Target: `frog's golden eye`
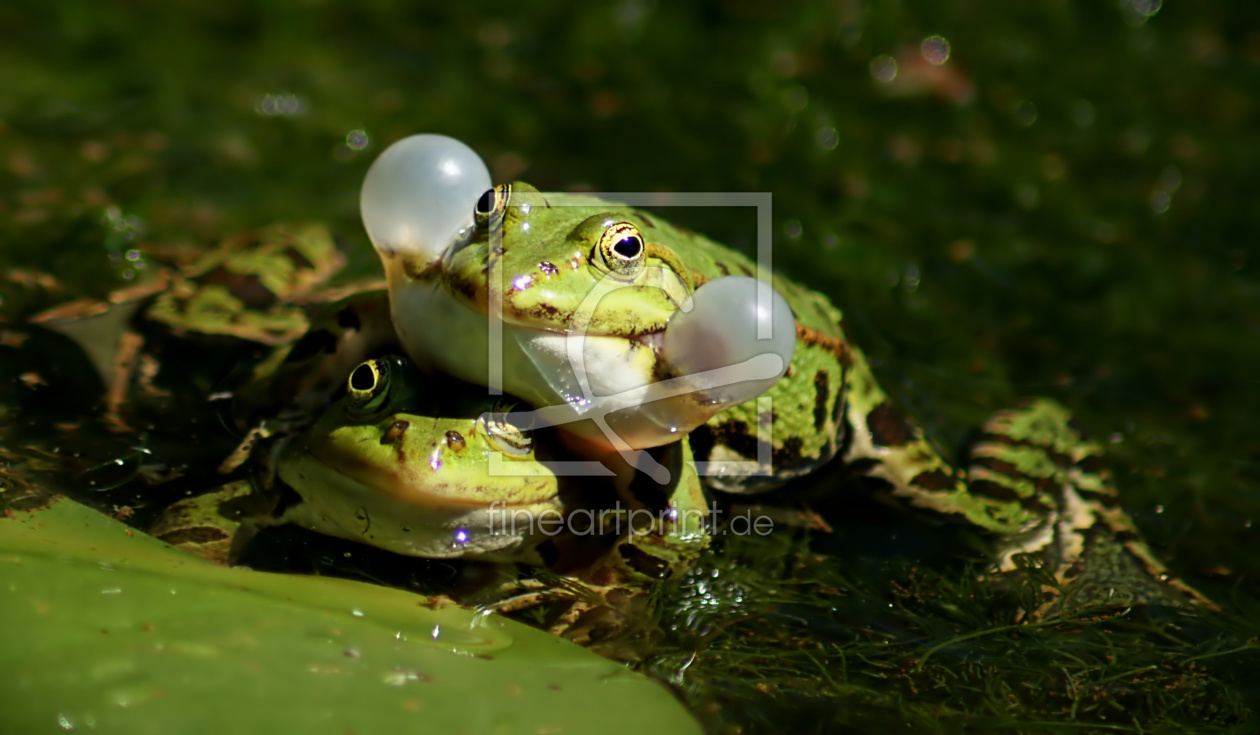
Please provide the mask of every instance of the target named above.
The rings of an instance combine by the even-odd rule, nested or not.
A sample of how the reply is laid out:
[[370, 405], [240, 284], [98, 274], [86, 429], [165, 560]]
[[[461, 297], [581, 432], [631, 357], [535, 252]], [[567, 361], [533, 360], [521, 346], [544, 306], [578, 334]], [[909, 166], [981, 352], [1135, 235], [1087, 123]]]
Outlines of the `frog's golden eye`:
[[347, 382], [347, 401], [349, 409], [358, 413], [367, 413], [377, 410], [386, 402], [389, 390], [389, 364], [384, 360], [369, 360], [357, 366], [351, 373]]
[[479, 198], [475, 206], [474, 213], [476, 224], [480, 228], [488, 227], [490, 223], [501, 218], [508, 204], [511, 193], [511, 185], [503, 184], [488, 190]]
[[498, 401], [492, 411], [481, 415], [478, 420], [479, 426], [493, 447], [510, 458], [521, 458], [529, 456], [533, 450], [532, 439], [528, 432], [530, 425], [522, 421], [527, 417], [532, 420], [532, 413], [524, 414], [513, 412], [517, 404]]
[[615, 278], [630, 280], [635, 277], [641, 270], [646, 257], [646, 246], [644, 238], [638, 227], [631, 222], [619, 221], [607, 224], [592, 252], [592, 261]]

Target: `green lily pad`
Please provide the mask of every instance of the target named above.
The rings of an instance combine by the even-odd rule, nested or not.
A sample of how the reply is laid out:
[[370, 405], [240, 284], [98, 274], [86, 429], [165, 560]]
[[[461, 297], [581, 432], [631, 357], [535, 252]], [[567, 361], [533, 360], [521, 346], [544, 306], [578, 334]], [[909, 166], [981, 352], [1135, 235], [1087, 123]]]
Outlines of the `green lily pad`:
[[0, 617], [7, 643], [0, 651], [0, 687], [7, 693], [0, 730], [28, 732], [64, 729], [134, 732], [221, 732], [225, 724], [243, 731], [374, 732], [418, 727], [447, 732], [670, 732], [697, 732], [697, 724], [665, 686], [567, 642], [515, 622], [453, 606], [440, 607], [413, 593], [340, 579], [276, 574], [213, 566], [73, 502], [59, 499], [45, 508], [0, 518]]

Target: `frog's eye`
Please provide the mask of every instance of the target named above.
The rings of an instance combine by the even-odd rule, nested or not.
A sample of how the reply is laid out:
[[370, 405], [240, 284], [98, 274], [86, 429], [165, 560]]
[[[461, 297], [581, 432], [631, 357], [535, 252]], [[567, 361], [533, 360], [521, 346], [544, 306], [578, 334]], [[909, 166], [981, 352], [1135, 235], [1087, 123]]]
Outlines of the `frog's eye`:
[[347, 382], [347, 399], [349, 407], [357, 413], [369, 413], [378, 409], [386, 402], [389, 390], [389, 363], [383, 360], [370, 360], [357, 366], [351, 373]]
[[647, 248], [642, 234], [636, 225], [629, 222], [621, 221], [609, 224], [602, 233], [592, 252], [592, 261], [615, 278], [630, 280], [640, 272], [645, 259]]
[[533, 443], [528, 431], [532, 422], [525, 423], [526, 416], [532, 419], [532, 413], [526, 414], [512, 411], [517, 405], [499, 401], [495, 406], [493, 411], [482, 414], [478, 419], [479, 426], [494, 448], [511, 458], [529, 457], [533, 450]]
[[488, 227], [491, 223], [501, 217], [507, 206], [511, 193], [511, 187], [508, 183], [486, 190], [478, 200], [475, 206], [474, 213], [476, 224], [479, 228]]

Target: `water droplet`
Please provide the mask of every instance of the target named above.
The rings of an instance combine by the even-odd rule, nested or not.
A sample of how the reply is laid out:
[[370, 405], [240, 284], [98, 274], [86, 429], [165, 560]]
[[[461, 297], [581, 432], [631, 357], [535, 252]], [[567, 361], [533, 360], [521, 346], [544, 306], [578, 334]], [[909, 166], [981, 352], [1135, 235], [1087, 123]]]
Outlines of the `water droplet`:
[[823, 150], [833, 150], [838, 144], [838, 133], [835, 127], [828, 126], [818, 128], [815, 132], [815, 141], [819, 148]]
[[351, 609], [351, 613], [353, 617], [361, 618], [364, 617], [364, 612], [359, 609]]
[[349, 132], [346, 137], [346, 144], [351, 150], [358, 151], [367, 148], [370, 144], [370, 137], [367, 132], [361, 129], [356, 129]]

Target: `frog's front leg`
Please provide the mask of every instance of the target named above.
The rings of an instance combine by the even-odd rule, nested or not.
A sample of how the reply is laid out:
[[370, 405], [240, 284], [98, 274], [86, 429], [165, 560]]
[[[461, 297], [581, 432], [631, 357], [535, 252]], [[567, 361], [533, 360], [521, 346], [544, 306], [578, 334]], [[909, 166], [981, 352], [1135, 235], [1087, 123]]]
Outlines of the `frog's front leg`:
[[1218, 609], [1210, 600], [1172, 576], [1143, 540], [1131, 517], [1121, 507], [1099, 444], [1087, 439], [1071, 424], [1069, 411], [1054, 401], [1038, 399], [995, 415], [984, 427], [982, 437], [972, 451], [971, 464], [966, 473], [953, 469], [924, 437], [921, 430], [895, 410], [858, 354], [850, 372], [849, 417], [854, 433], [848, 458], [869, 475], [889, 481], [894, 495], [909, 499], [910, 504], [960, 518], [999, 537], [992, 579], [1000, 579], [1030, 560], [1053, 575], [1054, 583], [1045, 586], [1043, 603], [1030, 613], [1033, 618], [1044, 617], [1065, 608], [1120, 607], [1145, 603], [1200, 606]]

